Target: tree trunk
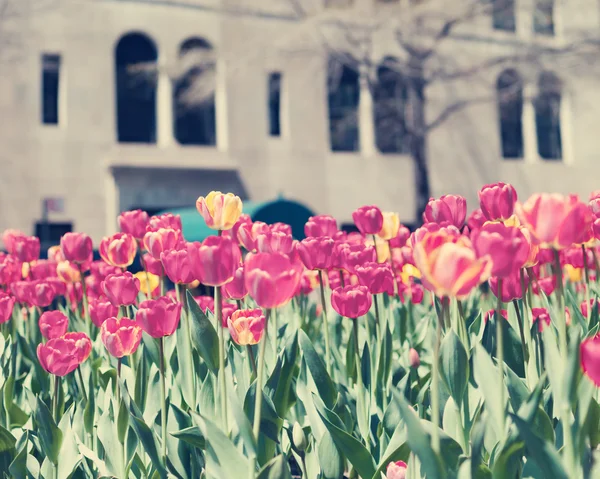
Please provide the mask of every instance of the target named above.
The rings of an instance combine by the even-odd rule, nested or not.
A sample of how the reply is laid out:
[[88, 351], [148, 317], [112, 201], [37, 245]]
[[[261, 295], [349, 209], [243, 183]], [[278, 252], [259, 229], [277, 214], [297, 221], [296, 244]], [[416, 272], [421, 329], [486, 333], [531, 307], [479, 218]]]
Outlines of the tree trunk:
[[425, 114], [426, 99], [425, 92], [424, 68], [422, 62], [416, 58], [409, 62], [413, 65], [408, 69], [411, 73], [408, 80], [408, 100], [409, 104], [408, 127], [409, 132], [410, 152], [413, 161], [414, 171], [415, 201], [415, 218], [416, 224], [420, 224], [422, 220], [422, 215], [431, 196], [427, 156], [427, 128]]

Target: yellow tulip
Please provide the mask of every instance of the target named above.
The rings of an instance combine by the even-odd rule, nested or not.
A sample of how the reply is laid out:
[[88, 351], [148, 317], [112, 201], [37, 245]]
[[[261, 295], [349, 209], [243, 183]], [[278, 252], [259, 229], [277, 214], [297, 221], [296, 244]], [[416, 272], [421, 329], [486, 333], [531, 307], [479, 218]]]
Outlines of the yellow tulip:
[[390, 240], [396, 237], [398, 233], [400, 225], [400, 221], [397, 213], [393, 212], [383, 212], [383, 224], [378, 236], [384, 240]]
[[141, 271], [133, 275], [140, 280], [140, 291], [144, 293], [146, 296], [150, 297], [152, 293], [159, 285], [160, 281], [158, 276], [152, 273]]
[[205, 197], [200, 196], [196, 202], [197, 210], [203, 217], [208, 227], [217, 230], [228, 230], [232, 228], [239, 218], [242, 212], [243, 205], [241, 199], [232, 193], [223, 194], [219, 191], [212, 191]]

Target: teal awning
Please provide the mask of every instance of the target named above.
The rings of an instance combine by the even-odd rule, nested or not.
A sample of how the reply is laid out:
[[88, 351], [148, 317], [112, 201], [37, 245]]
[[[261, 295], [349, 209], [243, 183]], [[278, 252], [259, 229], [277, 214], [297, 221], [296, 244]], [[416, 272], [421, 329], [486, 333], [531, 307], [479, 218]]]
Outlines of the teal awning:
[[[262, 221], [268, 224], [272, 224], [278, 222], [282, 222], [291, 225], [293, 234], [296, 239], [304, 239], [304, 225], [310, 216], [315, 215], [310, 209], [303, 205], [294, 201], [282, 199], [266, 202], [261, 202], [243, 201], [243, 212], [251, 217], [253, 221]], [[194, 207], [170, 209], [160, 213], [170, 213], [179, 215], [181, 218], [184, 236], [187, 241], [202, 241], [207, 237], [216, 234], [215, 230], [208, 228], [205, 223], [203, 218]]]

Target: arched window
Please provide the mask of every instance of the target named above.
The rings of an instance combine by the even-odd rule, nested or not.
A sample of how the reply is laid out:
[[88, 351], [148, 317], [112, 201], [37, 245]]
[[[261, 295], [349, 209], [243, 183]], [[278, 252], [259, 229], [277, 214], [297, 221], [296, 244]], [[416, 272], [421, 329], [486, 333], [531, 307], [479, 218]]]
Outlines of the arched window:
[[562, 157], [562, 144], [560, 119], [561, 99], [561, 83], [557, 76], [550, 72], [545, 72], [540, 75], [538, 85], [538, 93], [535, 103], [536, 129], [538, 145], [538, 151], [541, 158], [547, 160], [560, 160]]
[[377, 70], [377, 82], [374, 89], [374, 110], [376, 145], [381, 153], [406, 153], [408, 149], [406, 129], [405, 112], [408, 96], [406, 84], [399, 70], [399, 65], [392, 59], [385, 59], [383, 63]]
[[328, 71], [328, 95], [331, 151], [348, 152], [359, 151], [358, 109], [360, 96], [359, 73], [354, 69], [336, 60], [330, 60]]
[[215, 70], [214, 52], [210, 43], [201, 38], [191, 38], [181, 44], [179, 54], [179, 69], [177, 77], [174, 83], [174, 134], [178, 142], [183, 145], [216, 145]]
[[116, 95], [117, 137], [119, 142], [156, 143], [156, 85], [157, 75], [156, 64], [158, 55], [156, 46], [150, 38], [142, 33], [130, 33], [123, 36], [117, 44], [115, 53], [116, 75]]
[[493, 8], [492, 12], [493, 18], [493, 29], [513, 32], [516, 31], [515, 2], [515, 0], [493, 0]]
[[503, 158], [510, 159], [517, 159], [523, 157], [523, 127], [522, 123], [523, 105], [523, 86], [522, 81], [518, 73], [513, 68], [502, 72], [497, 80], [497, 90], [501, 145]]
[[543, 35], [554, 35], [554, 0], [536, 0], [534, 14], [534, 32]]

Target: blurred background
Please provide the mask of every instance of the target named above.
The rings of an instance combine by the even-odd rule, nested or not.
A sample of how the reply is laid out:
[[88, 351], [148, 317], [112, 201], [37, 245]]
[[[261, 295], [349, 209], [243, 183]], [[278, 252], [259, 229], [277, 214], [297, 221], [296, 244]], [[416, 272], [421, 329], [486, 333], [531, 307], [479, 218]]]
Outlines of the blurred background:
[[600, 53], [600, 3], [591, 0], [0, 0], [0, 229], [15, 228], [41, 237], [45, 246], [55, 244], [66, 231], [84, 231], [98, 241], [117, 230], [116, 217], [121, 211], [140, 208], [152, 214], [168, 211], [181, 213], [188, 230], [201, 220], [194, 207], [197, 197], [215, 189], [240, 195], [254, 219], [303, 225], [310, 214], [332, 214], [343, 227], [351, 228], [351, 211], [366, 203], [399, 213], [402, 223], [416, 225], [429, 197], [449, 193], [462, 194], [475, 209], [478, 189], [487, 182], [512, 182], [522, 199], [536, 191], [574, 192], [586, 196], [599, 187]]

